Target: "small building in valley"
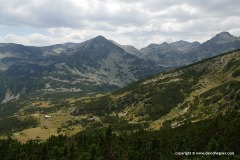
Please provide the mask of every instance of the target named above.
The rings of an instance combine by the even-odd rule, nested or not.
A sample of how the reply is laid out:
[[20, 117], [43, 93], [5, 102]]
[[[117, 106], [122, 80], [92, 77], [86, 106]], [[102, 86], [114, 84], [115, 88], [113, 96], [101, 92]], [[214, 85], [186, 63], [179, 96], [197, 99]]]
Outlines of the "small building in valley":
[[53, 116], [47, 115], [43, 116], [46, 118], [51, 118]]

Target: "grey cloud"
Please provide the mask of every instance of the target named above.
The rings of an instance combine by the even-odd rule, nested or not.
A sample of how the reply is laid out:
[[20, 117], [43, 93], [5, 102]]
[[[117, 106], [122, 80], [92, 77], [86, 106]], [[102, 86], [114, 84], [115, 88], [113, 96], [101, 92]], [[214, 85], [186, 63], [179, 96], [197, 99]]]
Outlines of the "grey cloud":
[[[0, 23], [6, 25], [26, 26], [35, 27], [63, 27], [84, 28], [89, 27], [91, 22], [107, 23], [114, 26], [136, 26], [148, 24], [150, 18], [155, 19], [161, 22], [163, 19], [170, 18], [174, 19], [179, 22], [183, 22], [196, 19], [208, 17], [219, 17], [238, 16], [240, 13], [239, 9], [240, 1], [228, 0], [230, 1], [222, 1], [216, 0], [208, 1], [204, 0], [198, 1], [176, 0], [150, 0], [146, 1], [132, 0], [131, 1], [125, 0], [111, 0], [114, 2], [122, 3], [131, 6], [130, 10], [127, 5], [126, 8], [121, 8], [121, 10], [112, 13], [107, 10], [105, 4], [109, 0], [100, 1], [96, 1], [100, 5], [95, 8], [90, 6], [89, 10], [84, 10], [70, 1], [48, 0], [44, 0], [40, 1], [36, 0], [23, 0], [19, 1], [15, 0], [9, 1], [4, 0], [0, 7]], [[194, 14], [190, 14], [178, 6], [186, 4], [196, 8], [198, 12]], [[157, 12], [166, 11], [167, 13], [162, 15], [158, 15]], [[140, 8], [135, 8], [135, 4], [139, 4]], [[175, 11], [170, 9], [175, 6]]]
[[171, 7], [176, 6], [183, 5], [181, 4], [186, 3], [186, 0], [160, 0], [162, 1], [156, 0], [149, 0], [147, 1], [143, 1], [141, 4], [141, 6], [146, 10], [150, 10], [148, 11], [155, 12], [165, 10], [166, 10]]
[[[239, 5], [240, 7], [240, 1], [234, 0], [230, 0], [226, 1], [222, 0], [152, 0], [83, 0], [79, 1], [67, 0], [10, 0], [1, 0], [0, 11], [0, 25], [37, 28], [42, 28], [47, 29], [52, 28], [69, 28], [74, 30], [73, 35], [78, 29], [79, 33], [76, 36], [72, 35], [72, 39], [83, 39], [96, 33], [107, 34], [110, 38], [112, 33], [115, 37], [131, 37], [131, 39], [135, 44], [139, 39], [141, 44], [144, 44], [159, 38], [159, 42], [166, 40], [171, 40], [177, 37], [178, 38], [187, 40], [192, 39], [197, 40], [221, 31], [234, 31], [240, 34], [239, 24], [240, 16]], [[69, 33], [65, 32], [56, 36], [49, 34], [55, 38], [64, 37]], [[114, 3], [117, 5], [115, 9], [108, 6], [109, 3]], [[79, 2], [79, 4], [75, 4], [74, 2]]]
[[[209, 17], [222, 17], [222, 18], [230, 16], [236, 16], [240, 15], [240, 9], [239, 11], [240, 1], [232, 0], [227, 1], [221, 0], [210, 0], [212, 1], [206, 0], [194, 0], [190, 1], [186, 0], [160, 0], [162, 1], [154, 0], [150, 0], [142, 3], [142, 7], [147, 10], [154, 13], [156, 12], [167, 11], [171, 10], [171, 7], [175, 7], [179, 7], [177, 10], [171, 11], [170, 13], [159, 16], [162, 18], [173, 18], [181, 22], [182, 21], [194, 20], [195, 19]], [[182, 10], [179, 6], [184, 5], [184, 4], [189, 5], [189, 6], [194, 8], [198, 11], [197, 12], [196, 14], [189, 14], [186, 12]]]
[[[121, 10], [117, 12], [113, 13], [108, 12], [106, 6], [102, 3], [96, 8], [91, 8], [91, 7], [87, 10], [83, 10], [79, 7], [69, 1], [64, 1], [54, 0], [49, 1], [47, 0], [42, 0], [43, 3], [35, 3], [36, 1], [23, 0], [22, 3], [15, 3], [17, 4], [11, 3], [10, 6], [7, 2], [1, 5], [1, 9], [0, 14], [2, 18], [0, 19], [0, 23], [6, 25], [26, 26], [39, 27], [72, 27], [74, 28], [89, 27], [88, 24], [85, 24], [84, 21], [93, 22], [106, 22], [110, 24], [115, 25], [123, 26], [144, 24], [146, 21], [146, 17], [143, 16], [141, 12], [133, 9], [129, 10]], [[12, 9], [17, 7], [21, 11], [27, 11], [27, 14], [8, 11], [8, 9]]]
[[240, 5], [240, 1], [232, 0], [225, 1], [223, 0], [210, 0], [212, 1], [206, 0], [203, 0], [199, 1], [188, 1], [188, 3], [199, 8], [202, 12], [200, 13], [203, 14], [205, 16], [210, 15], [208, 16], [215, 17], [224, 17], [228, 16], [239, 15], [240, 13], [239, 7]]

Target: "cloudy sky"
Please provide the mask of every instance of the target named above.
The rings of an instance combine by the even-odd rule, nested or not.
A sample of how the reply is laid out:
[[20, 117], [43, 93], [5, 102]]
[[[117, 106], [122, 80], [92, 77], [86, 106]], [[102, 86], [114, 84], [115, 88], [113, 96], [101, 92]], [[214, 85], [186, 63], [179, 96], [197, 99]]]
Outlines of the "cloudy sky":
[[203, 42], [212, 37], [216, 34], [222, 31], [227, 31], [236, 36], [240, 36], [240, 0], [0, 0], [0, 42], [5, 43], [7, 42], [38, 46], [69, 42], [80, 42], [94, 37], [98, 35], [102, 35], [119, 43], [124, 44], [130, 44], [139, 48], [144, 47], [151, 43], [173, 42], [179, 40], [196, 41]]

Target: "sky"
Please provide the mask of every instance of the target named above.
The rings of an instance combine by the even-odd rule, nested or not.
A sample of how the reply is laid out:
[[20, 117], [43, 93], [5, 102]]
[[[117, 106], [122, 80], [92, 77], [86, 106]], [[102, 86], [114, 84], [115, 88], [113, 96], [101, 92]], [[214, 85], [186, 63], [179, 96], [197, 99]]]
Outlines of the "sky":
[[174, 41], [183, 40], [191, 42], [196, 41], [203, 42], [209, 39], [218, 33], [225, 31], [229, 32], [236, 37], [240, 36], [240, 0], [0, 0], [0, 43], [17, 43], [26, 45], [41, 46], [70, 42], [75, 42], [79, 43], [92, 38], [101, 35], [107, 38], [115, 41], [121, 44], [128, 44], [140, 48], [145, 47], [151, 43], [176, 42]]

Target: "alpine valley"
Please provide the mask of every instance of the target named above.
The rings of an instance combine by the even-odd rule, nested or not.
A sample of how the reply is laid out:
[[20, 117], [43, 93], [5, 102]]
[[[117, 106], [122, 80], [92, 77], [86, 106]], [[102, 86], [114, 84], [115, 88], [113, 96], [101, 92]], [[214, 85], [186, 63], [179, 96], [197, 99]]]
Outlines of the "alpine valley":
[[[139, 50], [132, 46], [119, 44], [102, 36], [98, 36], [82, 43], [69, 43], [43, 47], [24, 46], [17, 44], [0, 44], [0, 133], [2, 140], [8, 136], [18, 140], [9, 138], [0, 144], [0, 155], [4, 155], [3, 150], [13, 144], [22, 149], [5, 151], [17, 155], [19, 160], [28, 157], [35, 159], [37, 155], [46, 155], [45, 159], [58, 159], [65, 156], [66, 159], [132, 159], [198, 159], [199, 157], [176, 156], [175, 152], [194, 151], [214, 151], [235, 152], [235, 157], [219, 157], [224, 158], [239, 158], [240, 148], [240, 111], [240, 38], [233, 36], [227, 32], [222, 32], [204, 43], [180, 41], [172, 43], [152, 44]], [[38, 148], [39, 152], [28, 152], [30, 145]], [[216, 159], [216, 157], [207, 157], [201, 156], [200, 159]], [[5, 154], [8, 159], [12, 155]], [[21, 145], [18, 141], [26, 143]]]

